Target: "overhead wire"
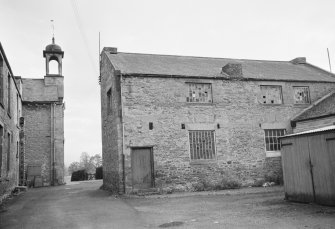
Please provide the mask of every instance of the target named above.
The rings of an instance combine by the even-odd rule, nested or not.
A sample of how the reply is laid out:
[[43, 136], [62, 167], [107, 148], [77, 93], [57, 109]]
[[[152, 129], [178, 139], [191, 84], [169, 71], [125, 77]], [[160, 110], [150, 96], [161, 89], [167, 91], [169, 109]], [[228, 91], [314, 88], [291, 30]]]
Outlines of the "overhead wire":
[[91, 51], [89, 47], [86, 35], [84, 31], [80, 16], [77, 3], [76, 0], [71, 0], [71, 3], [73, 11], [76, 21], [77, 26], [84, 43], [85, 47], [86, 47], [86, 51], [93, 69], [97, 75], [99, 74], [97, 68], [98, 70], [98, 65], [97, 67], [96, 62], [94, 59]]

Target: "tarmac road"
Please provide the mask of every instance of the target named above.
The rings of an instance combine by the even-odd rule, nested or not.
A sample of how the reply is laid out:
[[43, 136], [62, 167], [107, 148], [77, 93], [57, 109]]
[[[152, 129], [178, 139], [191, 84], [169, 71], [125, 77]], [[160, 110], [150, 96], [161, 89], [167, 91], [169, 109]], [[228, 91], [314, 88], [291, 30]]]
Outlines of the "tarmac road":
[[259, 188], [249, 188], [237, 190], [228, 190], [216, 192], [184, 193], [165, 195], [158, 195], [143, 197], [130, 196], [116, 197], [105, 191], [99, 190], [102, 181], [88, 181], [86, 182], [72, 182], [71, 185], [33, 189], [8, 201], [0, 209], [0, 229], [15, 228], [31, 228], [35, 229], [62, 228], [110, 228], [114, 229], [141, 228], [269, 228], [335, 228], [335, 208], [309, 204], [294, 203], [285, 201], [282, 187]]
[[51, 228], [71, 229], [80, 228], [142, 228], [143, 223], [137, 213], [136, 210], [126, 204], [120, 199], [115, 197], [108, 192], [98, 189], [102, 185], [102, 181], [89, 181], [85, 182], [72, 182], [71, 185], [62, 186], [31, 189], [27, 192], [10, 201], [6, 204], [4, 212], [0, 213], [0, 229], [11, 228], [44, 229]]

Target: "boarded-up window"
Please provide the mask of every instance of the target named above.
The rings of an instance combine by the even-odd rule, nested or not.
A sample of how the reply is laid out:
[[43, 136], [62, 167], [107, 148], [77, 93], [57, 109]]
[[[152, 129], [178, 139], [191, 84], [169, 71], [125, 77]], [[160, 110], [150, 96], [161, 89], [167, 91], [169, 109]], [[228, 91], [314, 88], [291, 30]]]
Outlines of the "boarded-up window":
[[310, 103], [309, 88], [310, 87], [302, 87], [298, 86], [300, 87], [293, 87], [294, 91], [294, 103], [297, 104], [308, 104]]
[[278, 138], [279, 137], [284, 135], [285, 133], [285, 129], [266, 129], [265, 132], [265, 137], [266, 151], [279, 151], [280, 149], [280, 142]]
[[208, 159], [215, 159], [215, 144], [214, 131], [189, 131], [190, 152], [191, 160]]
[[188, 85], [188, 94], [186, 98], [186, 101], [190, 103], [212, 103], [212, 88], [211, 84], [207, 83], [187, 83]]
[[282, 87], [277, 85], [261, 85], [260, 88], [261, 89], [260, 102], [264, 104], [282, 104]]
[[111, 114], [112, 108], [112, 98], [111, 89], [109, 89], [107, 93], [107, 114]]

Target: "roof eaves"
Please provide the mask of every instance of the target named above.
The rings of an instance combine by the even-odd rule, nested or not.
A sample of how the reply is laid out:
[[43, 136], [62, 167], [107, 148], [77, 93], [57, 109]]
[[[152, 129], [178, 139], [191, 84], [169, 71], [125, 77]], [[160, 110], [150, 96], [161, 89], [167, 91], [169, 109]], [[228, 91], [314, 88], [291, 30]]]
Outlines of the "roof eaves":
[[11, 76], [13, 80], [15, 86], [20, 98], [22, 99], [22, 96], [15, 80], [15, 77], [13, 73], [10, 65], [4, 50], [2, 45], [0, 41], [0, 50], [3, 55], [4, 58], [7, 66], [11, 74]]
[[[202, 75], [185, 75], [169, 74], [165, 74], [145, 73], [140, 73], [128, 72], [122, 71], [119, 69], [115, 69], [122, 72], [122, 75], [126, 77], [146, 77], [167, 78], [192, 78], [213, 79], [220, 79], [231, 80], [252, 81], [266, 81], [287, 82], [315, 82], [320, 82], [320, 81], [314, 80], [303, 80], [293, 79], [295, 80], [287, 79], [274, 79], [268, 78], [244, 77], [234, 78], [224, 73], [223, 73], [216, 75], [206, 75], [208, 76]], [[335, 83], [335, 79], [334, 81], [321, 81], [322, 83]]]

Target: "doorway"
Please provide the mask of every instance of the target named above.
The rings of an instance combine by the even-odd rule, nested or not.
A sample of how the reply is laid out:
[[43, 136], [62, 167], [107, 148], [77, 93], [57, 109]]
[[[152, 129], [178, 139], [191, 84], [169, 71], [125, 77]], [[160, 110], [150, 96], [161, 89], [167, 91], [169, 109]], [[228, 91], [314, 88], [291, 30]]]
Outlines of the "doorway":
[[154, 187], [154, 176], [153, 155], [153, 151], [152, 147], [135, 147], [131, 148], [131, 158], [132, 184], [133, 188], [138, 189], [148, 189]]

